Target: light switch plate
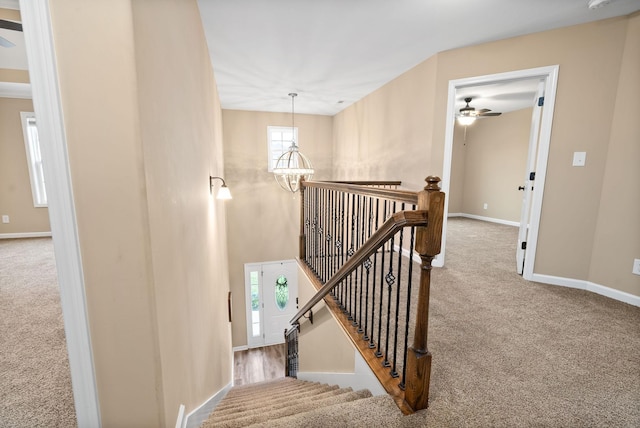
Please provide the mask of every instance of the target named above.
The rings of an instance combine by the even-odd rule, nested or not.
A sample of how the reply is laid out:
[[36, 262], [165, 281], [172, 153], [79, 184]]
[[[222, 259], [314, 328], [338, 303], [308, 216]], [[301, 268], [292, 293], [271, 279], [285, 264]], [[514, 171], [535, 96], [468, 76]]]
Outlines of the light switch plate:
[[2, 223], [5, 223], [6, 224], [10, 222], [9, 216], [7, 215], [2, 215]]
[[585, 166], [586, 160], [586, 152], [574, 152], [573, 157], [573, 166]]
[[640, 259], [634, 259], [634, 262], [632, 272], [633, 274], [640, 275]]

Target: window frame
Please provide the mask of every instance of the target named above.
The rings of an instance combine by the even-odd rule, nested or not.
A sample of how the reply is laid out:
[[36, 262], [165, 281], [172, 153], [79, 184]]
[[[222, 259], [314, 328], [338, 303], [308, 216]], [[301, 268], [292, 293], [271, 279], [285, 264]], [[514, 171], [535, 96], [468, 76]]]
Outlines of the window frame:
[[[34, 112], [20, 112], [25, 148], [30, 180], [32, 196], [34, 207], [39, 208], [48, 207], [48, 202], [43, 167], [42, 156], [37, 127], [37, 120]], [[32, 119], [35, 123], [34, 125], [36, 139], [33, 141], [29, 123]]]
[[[291, 145], [291, 141], [286, 147], [282, 147], [278, 149], [274, 149], [273, 145], [274, 141], [272, 138], [272, 132], [290, 132], [293, 128], [293, 139], [297, 145], [298, 137], [298, 127], [284, 126], [267, 126], [267, 162], [268, 166], [267, 171], [271, 173], [275, 166], [277, 160], [282, 154], [286, 152]], [[279, 139], [277, 143], [281, 143], [287, 140]]]

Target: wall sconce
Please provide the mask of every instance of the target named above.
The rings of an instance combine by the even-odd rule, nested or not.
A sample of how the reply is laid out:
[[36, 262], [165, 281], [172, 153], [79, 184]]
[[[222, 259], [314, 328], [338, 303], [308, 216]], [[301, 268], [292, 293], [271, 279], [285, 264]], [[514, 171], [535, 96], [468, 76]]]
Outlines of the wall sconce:
[[225, 200], [232, 199], [232, 197], [229, 189], [226, 185], [225, 181], [223, 178], [219, 177], [210, 176], [210, 192], [213, 193], [214, 181], [215, 180], [217, 179], [222, 181], [222, 185], [217, 194], [216, 198], [220, 200]]

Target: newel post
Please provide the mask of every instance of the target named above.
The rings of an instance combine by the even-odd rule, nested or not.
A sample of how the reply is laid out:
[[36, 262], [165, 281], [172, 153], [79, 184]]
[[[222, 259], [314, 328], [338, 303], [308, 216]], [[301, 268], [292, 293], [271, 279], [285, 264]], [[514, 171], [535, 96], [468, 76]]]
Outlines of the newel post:
[[439, 188], [440, 177], [429, 176], [425, 180], [428, 184], [418, 195], [418, 210], [428, 210], [428, 226], [418, 228], [415, 247], [421, 258], [421, 271], [415, 332], [413, 345], [409, 348], [407, 358], [407, 372], [405, 384], [405, 400], [412, 409], [418, 410], [427, 408], [428, 404], [431, 364], [431, 354], [427, 349], [430, 288], [430, 278], [433, 258], [441, 252], [441, 237], [442, 233], [445, 195]]
[[306, 246], [305, 223], [305, 185], [303, 177], [300, 183], [300, 224], [299, 247], [299, 257], [300, 261], [305, 262], [306, 258]]

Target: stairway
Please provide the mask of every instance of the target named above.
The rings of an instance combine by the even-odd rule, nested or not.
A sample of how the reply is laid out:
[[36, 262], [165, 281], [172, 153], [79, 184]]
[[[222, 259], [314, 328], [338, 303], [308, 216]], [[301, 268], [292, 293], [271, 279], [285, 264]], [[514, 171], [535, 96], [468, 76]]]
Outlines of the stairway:
[[315, 382], [303, 381], [291, 378], [279, 379], [234, 387], [218, 405], [201, 427], [206, 428], [275, 427], [285, 428], [300, 427], [364, 427], [368, 426], [385, 427], [408, 427], [425, 426], [422, 422], [423, 412], [405, 417], [389, 396], [374, 396], [367, 390], [354, 391], [350, 388], [341, 388]]

